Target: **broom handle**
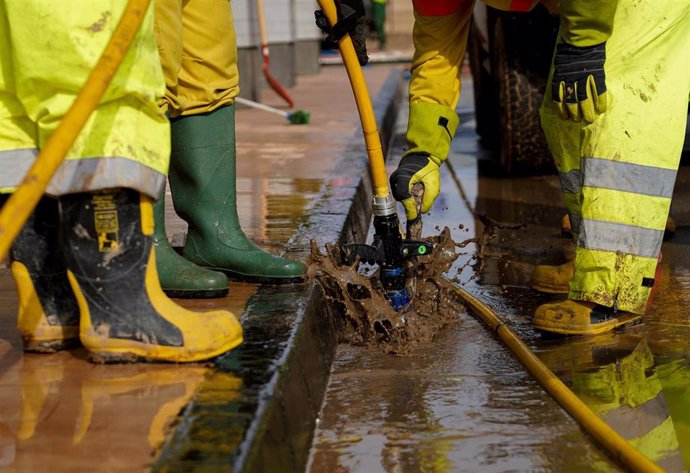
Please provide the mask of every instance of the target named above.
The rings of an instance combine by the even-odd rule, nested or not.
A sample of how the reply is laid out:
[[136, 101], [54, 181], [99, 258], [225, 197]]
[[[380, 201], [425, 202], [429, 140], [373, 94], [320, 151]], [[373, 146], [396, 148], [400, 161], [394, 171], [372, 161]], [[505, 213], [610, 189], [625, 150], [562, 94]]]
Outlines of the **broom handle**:
[[239, 97], [235, 97], [235, 102], [254, 108], [277, 114], [285, 118], [288, 116], [288, 112], [283, 111], [263, 104]]
[[258, 19], [262, 54], [266, 59], [269, 56], [268, 43], [265, 22], [265, 16], [264, 9], [263, 0], [256, 0], [257, 15]]

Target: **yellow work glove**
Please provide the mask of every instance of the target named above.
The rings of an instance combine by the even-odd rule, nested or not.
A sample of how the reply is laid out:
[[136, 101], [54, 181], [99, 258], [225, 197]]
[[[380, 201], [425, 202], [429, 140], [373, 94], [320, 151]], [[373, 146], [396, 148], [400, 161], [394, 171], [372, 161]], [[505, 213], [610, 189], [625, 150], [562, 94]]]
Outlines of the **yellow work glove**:
[[414, 197], [411, 193], [412, 187], [417, 183], [423, 184], [424, 188], [420, 209], [422, 213], [428, 212], [440, 191], [440, 160], [430, 155], [422, 153], [414, 153], [403, 156], [398, 167], [392, 174], [390, 179], [392, 191], [394, 198], [402, 203], [405, 209], [407, 220], [413, 220], [417, 218], [418, 214]]
[[607, 98], [604, 67], [605, 61], [605, 42], [594, 46], [581, 47], [562, 42], [556, 45], [556, 53], [554, 59], [554, 69], [552, 81], [552, 99], [562, 119], [578, 121], [582, 119], [590, 123], [594, 121], [599, 114], [605, 112], [607, 107]]
[[407, 220], [415, 220], [418, 215], [414, 199], [411, 193], [413, 185], [417, 183], [423, 184], [424, 190], [421, 201], [421, 212], [425, 213], [429, 211], [440, 190], [440, 165], [448, 156], [451, 140], [455, 133], [459, 120], [457, 115], [453, 109], [447, 106], [436, 103], [422, 102], [410, 103], [407, 133], [406, 136], [409, 148], [402, 158], [396, 171], [391, 175], [390, 182], [394, 198], [402, 203], [405, 208]]

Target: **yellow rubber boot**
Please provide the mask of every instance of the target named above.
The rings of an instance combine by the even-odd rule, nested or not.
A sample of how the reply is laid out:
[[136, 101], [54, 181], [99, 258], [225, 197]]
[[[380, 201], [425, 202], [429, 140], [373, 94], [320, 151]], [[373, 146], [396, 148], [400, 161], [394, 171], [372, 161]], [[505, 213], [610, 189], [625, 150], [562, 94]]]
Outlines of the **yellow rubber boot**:
[[571, 335], [592, 335], [607, 332], [621, 326], [627, 325], [640, 320], [642, 315], [621, 311], [598, 305], [593, 302], [566, 300], [561, 302], [544, 304], [536, 309], [533, 319], [533, 325], [535, 329], [553, 333]]
[[530, 281], [530, 286], [537, 291], [554, 294], [567, 294], [569, 291], [569, 283], [573, 276], [574, 272], [574, 262], [571, 261], [564, 264], [556, 266], [546, 265], [540, 265], [535, 268]]
[[36, 352], [54, 352], [78, 342], [79, 317], [77, 303], [70, 287], [63, 255], [58, 243], [59, 223], [57, 199], [43, 197], [15, 240], [11, 249], [11, 270], [17, 291], [19, 304], [17, 323], [17, 327], [23, 341], [25, 351]]
[[160, 286], [153, 248], [154, 227], [151, 199], [134, 191], [124, 188], [96, 193], [83, 193], [64, 196], [60, 198], [61, 227], [66, 250], [66, 260], [70, 282], [79, 304], [80, 316], [80, 341], [89, 351], [93, 362], [113, 362], [143, 360], [186, 362], [206, 360], [231, 350], [242, 342], [242, 330], [238, 321], [232, 313], [225, 311], [198, 313], [187, 310], [177, 305], [164, 294]]

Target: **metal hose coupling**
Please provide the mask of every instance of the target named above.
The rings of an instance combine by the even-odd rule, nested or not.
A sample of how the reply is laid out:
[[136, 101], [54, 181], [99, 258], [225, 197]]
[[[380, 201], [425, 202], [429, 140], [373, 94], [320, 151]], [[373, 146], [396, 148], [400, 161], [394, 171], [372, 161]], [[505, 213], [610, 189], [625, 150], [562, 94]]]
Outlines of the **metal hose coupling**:
[[396, 214], [396, 202], [393, 197], [389, 194], [384, 197], [375, 196], [372, 203], [373, 215], [382, 217], [391, 215]]

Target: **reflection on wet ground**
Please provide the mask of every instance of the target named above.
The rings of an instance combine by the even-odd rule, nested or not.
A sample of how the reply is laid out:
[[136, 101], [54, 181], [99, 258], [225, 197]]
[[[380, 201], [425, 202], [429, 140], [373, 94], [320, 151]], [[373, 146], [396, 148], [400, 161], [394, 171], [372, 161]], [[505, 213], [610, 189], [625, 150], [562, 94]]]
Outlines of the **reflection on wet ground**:
[[[204, 365], [94, 365], [87, 361], [85, 350], [77, 349], [54, 354], [23, 354], [21, 341], [15, 328], [17, 307], [14, 285], [8, 269], [0, 269], [0, 473], [50, 471], [54, 473], [97, 470], [117, 472], [144, 471], [152, 464], [169, 435], [176, 418], [194, 396], [197, 403], [213, 404], [213, 397], [226, 403], [240, 395], [243, 381], [233, 374], [214, 370]], [[245, 179], [238, 184], [239, 205], [261, 207], [240, 209], [244, 228], [260, 244], [274, 251], [282, 249], [301, 223], [313, 197], [323, 183], [317, 179]], [[229, 296], [219, 299], [177, 300], [183, 306], [201, 311], [223, 308], [240, 316], [259, 286], [231, 282]], [[174, 215], [169, 202], [167, 231], [171, 234], [184, 231], [184, 227]], [[212, 440], [219, 446], [234, 451], [240, 439]]]
[[[664, 245], [655, 297], [642, 324], [611, 334], [594, 337], [553, 338], [539, 335], [530, 327], [531, 316], [537, 306], [553, 298], [533, 291], [527, 285], [535, 264], [560, 264], [573, 250], [568, 240], [560, 236], [560, 221], [564, 211], [560, 196], [560, 186], [555, 176], [509, 179], [481, 176], [478, 169], [490, 167], [487, 154], [478, 144], [471, 115], [471, 91], [465, 86], [459, 112], [464, 116], [442, 178], [442, 192], [424, 223], [426, 236], [448, 226], [457, 242], [482, 234], [484, 227], [474, 214], [481, 211], [496, 221], [527, 226], [498, 230], [483, 250], [483, 266], [478, 278], [470, 280], [480, 264], [473, 254], [479, 249], [471, 244], [449, 274], [466, 283], [465, 288], [496, 310], [537, 353], [543, 361], [599, 415], [632, 444], [668, 471], [686, 471], [690, 466], [690, 258], [690, 231], [682, 229], [690, 220], [678, 222], [681, 228], [673, 239]], [[367, 348], [339, 346], [310, 459], [309, 472], [524, 471], [618, 471], [617, 467], [543, 391], [489, 332], [471, 317], [460, 313], [460, 327], [442, 334], [432, 345], [418, 348], [410, 357], [389, 357]], [[401, 117], [391, 170], [395, 167], [402, 151], [405, 117]], [[690, 173], [682, 169], [678, 181], [684, 183]]]
[[[264, 410], [273, 387], [266, 384], [289, 365], [283, 360], [298, 313], [303, 315], [309, 293], [306, 287], [268, 288], [232, 283], [228, 298], [177, 302], [197, 310], [228, 309], [240, 317], [245, 328], [245, 344], [217, 363], [219, 374], [200, 366], [143, 365], [98, 367], [87, 362], [83, 352], [75, 349], [58, 355], [24, 356], [15, 326], [17, 309], [14, 285], [7, 269], [0, 269], [0, 472], [144, 471], [152, 467], [154, 471], [230, 471], [249, 427], [269, 417], [254, 415], [260, 406]], [[318, 200], [326, 188], [335, 196], [344, 189], [346, 197], [359, 176], [334, 174], [356, 130], [355, 105], [350, 93], [332, 95], [334, 90], [350, 90], [346, 75], [340, 67], [322, 69], [319, 74], [303, 76], [290, 92], [297, 103], [312, 114], [311, 126], [297, 127], [286, 124], [285, 120], [254, 109], [237, 109], [237, 183], [238, 211], [242, 228], [259, 245], [277, 254], [292, 246], [288, 242], [302, 223], [312, 221], [315, 205], [331, 205]], [[169, 189], [166, 198], [166, 230], [176, 246], [182, 245], [186, 225], [174, 214]], [[329, 224], [350, 208], [348, 198], [341, 196], [325, 225], [307, 229], [312, 236], [328, 241], [324, 236], [342, 231]], [[391, 66], [371, 66], [365, 71], [372, 95], [376, 96], [391, 72]], [[290, 456], [293, 446], [306, 444], [291, 439], [290, 445], [273, 456], [281, 460]], [[278, 95], [262, 92], [262, 102], [276, 106], [283, 104]], [[171, 436], [169, 425], [182, 408], [184, 413]], [[284, 431], [306, 437], [309, 426]], [[167, 438], [160, 457], [156, 457], [164, 434]], [[304, 370], [313, 370], [315, 363], [300, 363]], [[304, 411], [296, 413], [298, 419], [307, 418]], [[282, 436], [276, 443], [287, 445]], [[183, 407], [192, 394], [192, 402]], [[279, 468], [266, 471], [287, 471]]]

